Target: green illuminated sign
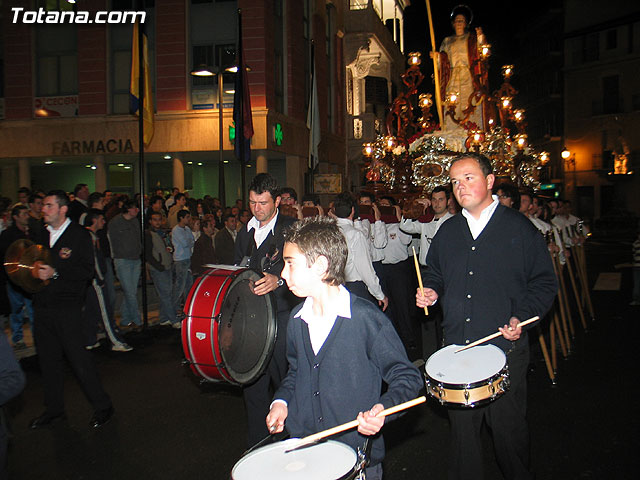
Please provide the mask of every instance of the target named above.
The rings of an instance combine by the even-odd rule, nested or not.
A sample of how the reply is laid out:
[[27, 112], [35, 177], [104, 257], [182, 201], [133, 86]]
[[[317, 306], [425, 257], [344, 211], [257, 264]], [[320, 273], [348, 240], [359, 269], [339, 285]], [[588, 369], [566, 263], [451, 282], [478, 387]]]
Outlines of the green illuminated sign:
[[556, 184], [552, 183], [548, 184], [541, 184], [540, 186], [540, 190], [551, 190], [556, 188]]
[[229, 127], [229, 142], [232, 144], [234, 144], [235, 140], [235, 123], [232, 123]]
[[278, 123], [277, 123], [274, 128], [274, 138], [275, 142], [278, 146], [282, 145], [283, 139], [283, 132], [282, 125]]

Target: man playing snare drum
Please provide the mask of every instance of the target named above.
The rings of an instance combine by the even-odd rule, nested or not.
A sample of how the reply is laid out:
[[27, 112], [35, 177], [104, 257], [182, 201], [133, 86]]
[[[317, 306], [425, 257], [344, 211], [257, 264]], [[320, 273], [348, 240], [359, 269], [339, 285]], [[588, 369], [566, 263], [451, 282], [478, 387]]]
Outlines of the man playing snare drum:
[[449, 477], [453, 479], [483, 479], [481, 432], [483, 419], [490, 428], [499, 465], [506, 479], [530, 479], [528, 427], [526, 421], [526, 372], [529, 361], [528, 337], [518, 323], [536, 315], [542, 318], [551, 306], [557, 290], [557, 282], [544, 240], [528, 219], [518, 212], [501, 205], [491, 191], [495, 179], [490, 160], [481, 155], [465, 153], [453, 160], [449, 170], [454, 194], [463, 211], [441, 226], [429, 249], [423, 292], [418, 289], [416, 303], [418, 307], [431, 306], [440, 298], [444, 312], [443, 328], [445, 345], [455, 344], [464, 345], [499, 331], [503, 334], [491, 342], [506, 352], [511, 387], [509, 391], [486, 406], [471, 409], [449, 410], [452, 438]]

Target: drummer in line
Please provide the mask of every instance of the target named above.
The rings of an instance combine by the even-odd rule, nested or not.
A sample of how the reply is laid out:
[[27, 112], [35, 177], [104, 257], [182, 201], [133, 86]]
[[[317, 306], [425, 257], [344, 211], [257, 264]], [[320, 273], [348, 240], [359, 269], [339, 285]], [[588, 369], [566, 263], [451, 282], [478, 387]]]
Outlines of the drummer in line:
[[[306, 436], [358, 418], [359, 424], [357, 431], [348, 431], [335, 438], [356, 450], [364, 444], [367, 436], [374, 436], [371, 443], [370, 466], [366, 470], [366, 478], [370, 480], [381, 479], [384, 445], [381, 436], [377, 435], [384, 423], [385, 417], [375, 417], [382, 410], [414, 398], [423, 386], [423, 381], [418, 371], [408, 359], [401, 341], [389, 319], [372, 303], [348, 292], [344, 286], [344, 273], [348, 252], [346, 241], [335, 221], [327, 217], [311, 217], [298, 222], [285, 231], [284, 259], [285, 264], [281, 274], [296, 297], [306, 297], [305, 302], [292, 311], [287, 332], [287, 355], [289, 370], [275, 396], [265, 423], [273, 433], [281, 432], [285, 425], [291, 436]], [[388, 390], [381, 396], [382, 380], [388, 385]]]
[[479, 154], [465, 153], [451, 161], [450, 174], [454, 196], [464, 210], [441, 226], [429, 249], [424, 277], [424, 292], [418, 289], [416, 303], [418, 307], [431, 306], [440, 298], [444, 313], [443, 328], [445, 345], [456, 344], [465, 345], [500, 330], [502, 336], [491, 342], [506, 351], [511, 390], [487, 405], [471, 409], [449, 410], [452, 433], [449, 479], [483, 479], [481, 432], [483, 419], [491, 429], [497, 459], [505, 479], [529, 479], [534, 477], [529, 468], [529, 437], [526, 419], [526, 373], [529, 360], [529, 349], [527, 336], [518, 323], [536, 315], [542, 319], [551, 306], [557, 291], [557, 282], [544, 239], [528, 219], [516, 211], [499, 204], [497, 196], [491, 196], [494, 180], [490, 160]]

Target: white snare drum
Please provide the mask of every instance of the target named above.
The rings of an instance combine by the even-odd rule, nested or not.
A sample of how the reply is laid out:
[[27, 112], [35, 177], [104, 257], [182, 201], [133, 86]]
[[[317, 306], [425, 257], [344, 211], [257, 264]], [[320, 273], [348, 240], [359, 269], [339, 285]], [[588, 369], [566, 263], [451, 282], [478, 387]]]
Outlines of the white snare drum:
[[334, 480], [351, 479], [355, 477], [356, 471], [357, 456], [355, 451], [345, 444], [331, 440], [308, 447], [286, 453], [285, 451], [296, 446], [299, 439], [291, 439], [284, 441], [262, 447], [242, 457], [235, 465], [231, 474], [232, 480]]
[[505, 392], [509, 388], [508, 369], [504, 352], [499, 348], [493, 345], [478, 346], [456, 353], [462, 346], [456, 345], [450, 345], [439, 350], [429, 357], [425, 366], [425, 375], [428, 394], [437, 399], [444, 405], [464, 407], [475, 407], [489, 402]]

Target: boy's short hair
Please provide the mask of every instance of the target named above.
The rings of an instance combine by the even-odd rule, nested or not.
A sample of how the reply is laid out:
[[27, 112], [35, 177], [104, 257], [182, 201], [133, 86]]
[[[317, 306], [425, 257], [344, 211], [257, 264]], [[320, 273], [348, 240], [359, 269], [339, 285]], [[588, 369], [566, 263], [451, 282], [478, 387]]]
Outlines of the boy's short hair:
[[481, 169], [484, 176], [487, 177], [488, 175], [493, 173], [493, 169], [491, 161], [489, 158], [481, 154], [473, 152], [465, 152], [459, 154], [452, 159], [449, 169], [453, 166], [453, 164], [459, 161], [467, 159], [471, 159], [476, 161]]
[[178, 222], [188, 215], [190, 215], [190, 212], [187, 210], [181, 210], [177, 212], [177, 218]]
[[354, 216], [355, 214], [355, 209], [356, 205], [357, 205], [352, 196], [349, 192], [342, 192], [335, 197], [333, 204], [334, 212], [337, 217], [342, 218], [347, 218], [351, 213], [352, 209], [354, 209]]
[[333, 286], [337, 286], [345, 283], [345, 270], [348, 252], [346, 240], [335, 220], [329, 217], [322, 217], [318, 216], [305, 218], [293, 224], [284, 231], [285, 242], [295, 244], [306, 258], [309, 267], [322, 255], [328, 260], [328, 267], [323, 282]]
[[105, 215], [103, 210], [92, 208], [90, 208], [85, 216], [83, 220], [83, 225], [89, 227], [93, 225], [94, 220], [99, 218], [100, 217]]

